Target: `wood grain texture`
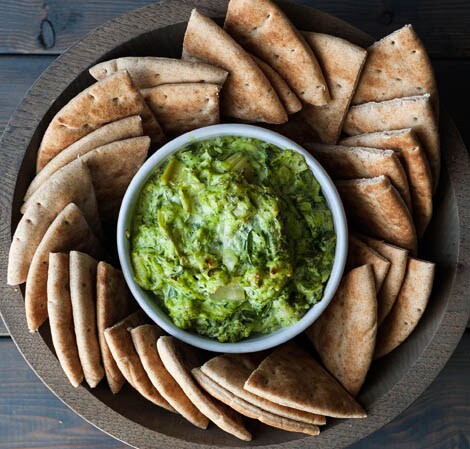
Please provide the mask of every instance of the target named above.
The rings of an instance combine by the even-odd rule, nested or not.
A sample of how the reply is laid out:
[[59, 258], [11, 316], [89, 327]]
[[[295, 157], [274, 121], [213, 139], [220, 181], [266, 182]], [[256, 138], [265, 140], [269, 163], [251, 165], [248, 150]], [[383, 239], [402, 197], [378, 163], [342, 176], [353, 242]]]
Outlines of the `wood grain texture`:
[[[469, 312], [467, 302], [469, 262], [469, 237], [464, 231], [470, 223], [467, 183], [470, 170], [466, 151], [454, 126], [444, 111], [442, 128], [445, 165], [448, 169], [438, 197], [439, 212], [432, 227], [429, 250], [424, 256], [432, 258], [442, 266], [435, 293], [421, 325], [403, 346], [375, 366], [369, 377], [367, 389], [361, 394], [361, 400], [369, 409], [371, 417], [360, 422], [339, 421], [329, 427], [315, 440], [255, 427], [257, 438], [252, 444], [259, 445], [277, 444], [287, 448], [302, 448], [313, 447], [336, 448], [345, 446], [378, 428], [410, 404], [431, 381], [446, 362], [460, 337]], [[45, 73], [20, 106], [4, 134], [0, 156], [0, 167], [3, 184], [0, 193], [0, 219], [5, 224], [0, 233], [0, 264], [5, 268], [6, 252], [11, 235], [10, 224], [15, 225], [18, 218], [18, 206], [32, 172], [32, 165], [39, 140], [48, 120], [61, 105], [89, 82], [85, 69], [101, 58], [133, 52], [176, 55], [184, 26], [177, 25], [170, 30], [152, 31], [156, 28], [183, 21], [195, 3], [175, 1], [137, 11], [101, 28], [67, 53]], [[50, 337], [45, 327], [41, 337], [27, 333], [21, 295], [4, 284], [4, 268], [0, 274], [0, 308], [9, 325], [16, 342], [32, 367], [49, 387], [82, 416], [108, 432], [143, 449], [152, 447], [193, 448], [198, 444], [227, 445], [239, 444], [214, 430], [203, 432], [186, 425], [178, 418], [151, 408], [128, 389], [118, 398], [112, 398], [105, 388], [99, 388], [92, 393], [83, 387], [75, 390], [67, 382], [50, 350]], [[339, 31], [354, 38], [351, 28], [321, 14], [290, 5], [289, 12], [304, 28], [307, 23], [331, 32]], [[206, 0], [197, 2], [209, 14], [219, 16], [224, 2]], [[356, 41], [368, 41], [362, 33], [355, 33]], [[443, 227], [447, 230], [446, 239], [431, 237], [441, 235]], [[147, 32], [126, 46], [118, 45]]]
[[[3, 0], [0, 4], [0, 15], [2, 19], [0, 26], [0, 53], [60, 53], [105, 21], [116, 17], [130, 10], [152, 3], [148, 0], [135, 0], [131, 2], [124, 0], [83, 0], [79, 2], [72, 0]], [[357, 2], [342, 0], [333, 2], [326, 0], [303, 0], [301, 3], [327, 12], [347, 21], [373, 36], [380, 37], [408, 23], [414, 23], [419, 34], [423, 39], [432, 57], [470, 57], [470, 37], [468, 29], [470, 18], [470, 8], [467, 2], [456, 0], [445, 2], [434, 0], [407, 2], [409, 1], [364, 0]]]
[[[27, 366], [11, 340], [3, 338], [0, 342], [0, 352], [3, 362], [0, 367], [0, 449], [40, 448], [57, 449], [122, 449], [130, 447], [111, 438], [84, 421], [65, 406], [47, 389]], [[392, 422], [363, 440], [349, 447], [349, 449], [429, 449], [456, 448], [463, 449], [468, 447], [470, 439], [470, 400], [470, 386], [467, 375], [470, 369], [470, 333], [466, 332], [450, 361], [422, 396]]]

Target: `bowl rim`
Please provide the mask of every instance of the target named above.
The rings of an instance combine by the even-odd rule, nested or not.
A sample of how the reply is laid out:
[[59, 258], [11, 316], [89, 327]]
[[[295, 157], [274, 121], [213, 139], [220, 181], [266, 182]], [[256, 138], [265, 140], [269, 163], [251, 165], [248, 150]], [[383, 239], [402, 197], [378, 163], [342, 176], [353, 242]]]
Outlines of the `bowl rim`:
[[[321, 315], [332, 299], [341, 281], [347, 259], [348, 243], [348, 228], [344, 208], [339, 194], [333, 182], [321, 164], [305, 149], [290, 139], [274, 131], [257, 126], [237, 123], [224, 123], [204, 127], [188, 132], [168, 142], [155, 152], [139, 169], [130, 183], [123, 198], [119, 213], [116, 235], [118, 254], [122, 272], [128, 286], [139, 305], [156, 324], [169, 334], [190, 345], [213, 352], [238, 353], [256, 352], [272, 348], [294, 338], [315, 322]], [[225, 343], [178, 328], [152, 298], [150, 294], [136, 283], [130, 255], [130, 243], [128, 235], [137, 201], [143, 188], [157, 167], [164, 163], [170, 156], [183, 150], [195, 142], [227, 136], [254, 138], [274, 145], [283, 150], [290, 149], [302, 154], [319, 185], [333, 216], [336, 240], [334, 263], [321, 300], [311, 307], [301, 319], [290, 326], [265, 335], [251, 337], [234, 343]]]

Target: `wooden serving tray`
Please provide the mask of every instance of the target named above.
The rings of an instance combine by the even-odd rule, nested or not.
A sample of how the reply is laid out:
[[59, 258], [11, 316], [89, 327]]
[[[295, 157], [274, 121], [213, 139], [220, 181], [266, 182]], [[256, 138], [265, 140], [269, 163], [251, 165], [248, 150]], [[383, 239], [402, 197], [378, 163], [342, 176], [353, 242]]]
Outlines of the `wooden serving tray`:
[[[443, 159], [442, 177], [435, 201], [435, 215], [424, 240], [420, 245], [422, 257], [437, 263], [437, 275], [430, 303], [418, 327], [403, 345], [373, 365], [359, 399], [368, 410], [369, 418], [362, 420], [332, 420], [319, 436], [313, 437], [273, 429], [256, 422], [248, 422], [255, 439], [249, 443], [243, 443], [213, 426], [207, 431], [198, 429], [180, 417], [160, 409], [144, 399], [128, 386], [117, 397], [111, 394], [105, 383], [92, 391], [83, 385], [76, 389], [71, 386], [60, 368], [52, 347], [48, 326], [44, 326], [39, 335], [28, 333], [24, 310], [23, 289], [6, 286], [6, 277], [9, 245], [20, 216], [19, 210], [24, 193], [34, 174], [36, 153], [43, 133], [52, 116], [70, 99], [93, 81], [86, 71], [92, 64], [114, 57], [130, 55], [180, 56], [183, 34], [192, 8], [197, 6], [204, 14], [221, 19], [225, 14], [227, 2], [223, 0], [178, 1], [170, 0], [131, 12], [100, 27], [57, 59], [42, 75], [26, 95], [5, 130], [0, 147], [0, 201], [1, 205], [0, 250], [1, 275], [0, 292], [0, 312], [14, 341], [30, 366], [55, 395], [82, 417], [105, 432], [130, 445], [141, 449], [154, 448], [197, 448], [201, 445], [238, 447], [329, 448], [338, 449], [365, 437], [395, 417], [420, 395], [436, 376], [453, 352], [465, 328], [470, 312], [468, 297], [470, 285], [470, 207], [469, 194], [470, 165], [467, 151], [452, 121], [445, 111], [441, 111], [441, 132]], [[281, 1], [281, 6], [299, 29], [312, 30], [337, 35], [365, 47], [374, 41], [371, 37], [340, 20], [313, 9]]]

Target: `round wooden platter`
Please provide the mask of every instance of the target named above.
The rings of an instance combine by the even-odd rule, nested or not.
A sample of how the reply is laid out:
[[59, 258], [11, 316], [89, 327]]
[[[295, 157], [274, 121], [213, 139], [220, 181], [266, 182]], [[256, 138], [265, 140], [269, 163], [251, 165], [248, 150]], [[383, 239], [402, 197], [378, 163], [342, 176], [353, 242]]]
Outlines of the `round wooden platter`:
[[[204, 13], [215, 18], [224, 18], [227, 2], [222, 0], [177, 1], [171, 0], [136, 10], [102, 26], [69, 50], [48, 68], [27, 94], [6, 128], [0, 145], [1, 206], [0, 251], [1, 263], [0, 310], [11, 335], [27, 362], [51, 391], [83, 418], [110, 435], [136, 448], [193, 448], [205, 446], [308, 448], [312, 447], [339, 448], [355, 442], [376, 430], [395, 417], [423, 392], [447, 361], [459, 341], [469, 317], [470, 303], [467, 299], [469, 289], [470, 217], [469, 185], [470, 167], [467, 151], [452, 121], [443, 110], [441, 114], [441, 131], [443, 155], [443, 171], [440, 186], [435, 201], [435, 215], [426, 237], [421, 244], [421, 257], [437, 262], [437, 274], [433, 294], [428, 307], [417, 329], [403, 345], [389, 355], [373, 365], [359, 399], [368, 410], [369, 418], [361, 420], [332, 420], [318, 437], [313, 437], [280, 431], [252, 421], [247, 423], [254, 436], [253, 442], [243, 443], [211, 425], [208, 431], [197, 429], [180, 417], [158, 408], [140, 397], [129, 386], [116, 396], [112, 395], [104, 382], [94, 391], [82, 386], [76, 389], [69, 384], [58, 363], [52, 347], [48, 325], [43, 326], [40, 335], [28, 333], [24, 312], [23, 289], [6, 286], [7, 259], [11, 237], [20, 217], [19, 207], [26, 189], [34, 174], [36, 152], [43, 133], [51, 118], [67, 101], [92, 82], [86, 70], [93, 64], [113, 57], [129, 55], [149, 55], [179, 57], [186, 24], [192, 8], [197, 7]], [[366, 48], [373, 39], [348, 24], [319, 11], [291, 3], [281, 2], [281, 6], [299, 28], [329, 33], [346, 38]]]

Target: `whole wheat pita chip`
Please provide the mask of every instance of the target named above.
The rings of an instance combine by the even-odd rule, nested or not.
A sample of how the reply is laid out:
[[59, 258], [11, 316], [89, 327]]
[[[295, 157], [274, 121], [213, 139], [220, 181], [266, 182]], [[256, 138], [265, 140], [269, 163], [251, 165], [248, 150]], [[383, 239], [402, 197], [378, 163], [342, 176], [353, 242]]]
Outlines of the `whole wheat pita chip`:
[[263, 410], [275, 415], [293, 420], [297, 422], [303, 422], [308, 424], [323, 425], [326, 423], [325, 417], [281, 405], [249, 392], [243, 388], [245, 382], [258, 365], [252, 356], [241, 354], [225, 354], [214, 357], [202, 365], [200, 369], [206, 376], [232, 394], [255, 407]]
[[24, 198], [25, 202], [32, 196], [34, 192], [58, 170], [74, 160], [78, 157], [98, 147], [115, 141], [143, 135], [142, 120], [139, 116], [132, 116], [105, 125], [88, 134], [63, 150], [48, 163], [35, 177], [28, 188]]
[[379, 292], [388, 274], [391, 265], [389, 260], [384, 257], [374, 249], [370, 247], [365, 243], [352, 234], [349, 234], [349, 240], [347, 266], [348, 269], [356, 268], [366, 264], [370, 265], [374, 276], [375, 286], [376, 292]]
[[379, 358], [389, 353], [405, 341], [415, 328], [422, 316], [427, 305], [432, 291], [435, 269], [435, 264], [426, 261], [415, 259], [409, 256], [406, 274], [401, 289], [395, 302], [392, 309], [378, 329], [377, 338], [377, 343], [375, 351], [374, 358]]
[[370, 234], [383, 239], [400, 247], [408, 249], [414, 252], [417, 248], [417, 241], [415, 227], [409, 211], [399, 193], [385, 176], [374, 177], [376, 178], [337, 181], [336, 184], [349, 218], [361, 229]]
[[79, 356], [85, 378], [89, 386], [93, 388], [97, 386], [104, 376], [104, 371], [101, 356], [97, 332], [96, 317], [96, 281], [97, 261], [88, 255], [77, 251], [71, 251], [69, 257], [70, 289], [70, 293], [73, 315], [73, 319]]
[[377, 303], [378, 308], [377, 315], [377, 319], [379, 327], [390, 311], [397, 297], [404, 279], [406, 271], [408, 256], [408, 251], [398, 247], [373, 238], [368, 236], [361, 235], [358, 237], [370, 247], [389, 260], [390, 264], [390, 268], [380, 290], [377, 293]]
[[364, 410], [330, 374], [311, 356], [294, 343], [290, 342], [275, 349], [258, 367], [250, 376], [243, 387], [253, 393], [280, 404], [306, 411], [327, 416], [343, 418], [361, 418], [367, 416]]
[[175, 411], [171, 405], [167, 402], [152, 384], [143, 367], [138, 354], [135, 349], [130, 332], [131, 329], [142, 325], [148, 323], [148, 318], [142, 310], [138, 310], [111, 327], [106, 329], [104, 333], [106, 341], [113, 357], [122, 374], [129, 383], [134, 388], [145, 398], [153, 403], [170, 411]]
[[143, 366], [149, 378], [153, 385], [159, 392], [174, 408], [179, 413], [189, 421], [196, 426], [203, 429], [207, 428], [209, 421], [194, 405], [166, 369], [158, 353], [156, 344], [157, 340], [163, 333], [161, 329], [154, 325], [144, 324], [131, 330], [131, 336], [136, 350], [139, 356]]
[[405, 26], [376, 42], [368, 48], [368, 54], [365, 66], [352, 103], [357, 104], [373, 101], [383, 101], [398, 98], [429, 93], [436, 112], [438, 112], [438, 96], [435, 78], [430, 60], [422, 43], [410, 24]]
[[128, 289], [121, 271], [102, 261], [98, 263], [96, 282], [96, 317], [98, 336], [103, 364], [108, 384], [113, 394], [117, 394], [125, 383], [125, 379], [118, 367], [108, 347], [104, 334], [105, 330], [123, 319], [130, 314], [135, 307], [133, 299]]
[[412, 211], [410, 192], [406, 174], [395, 152], [391, 150], [384, 150], [376, 148], [356, 147], [312, 143], [306, 146], [313, 154], [324, 166], [332, 178], [341, 179], [368, 178], [376, 177], [382, 175], [387, 176], [398, 191], [402, 197], [409, 210]]
[[347, 134], [352, 135], [381, 131], [396, 130], [407, 128], [412, 128], [422, 144], [430, 166], [434, 188], [436, 188], [439, 179], [440, 169], [440, 149], [438, 125], [430, 100], [429, 93], [425, 95], [395, 99], [378, 103], [372, 102], [351, 107], [346, 118], [343, 129]]
[[75, 161], [71, 166], [56, 173], [46, 184], [46, 188], [38, 191], [34, 197], [34, 201], [28, 204], [13, 236], [9, 254], [8, 277], [8, 284], [15, 285], [23, 283], [26, 279], [31, 262], [35, 252], [49, 226], [66, 205], [73, 202], [81, 209], [87, 221], [98, 236], [102, 233], [95, 194], [90, 173], [87, 167], [80, 161]]
[[151, 88], [141, 90], [142, 95], [161, 125], [165, 133], [171, 135], [177, 135], [194, 129], [219, 123], [219, 94], [221, 87], [215, 84], [201, 83], [186, 83], [184, 84], [166, 84]]
[[236, 411], [250, 418], [258, 420], [270, 426], [282, 429], [288, 431], [305, 433], [311, 435], [317, 435], [320, 433], [318, 426], [294, 420], [276, 415], [260, 408], [235, 395], [231, 392], [218, 384], [208, 376], [199, 368], [194, 368], [191, 372], [198, 383], [206, 392]]
[[75, 249], [87, 252], [96, 257], [101, 256], [103, 252], [102, 248], [79, 208], [71, 202], [57, 216], [48, 228], [34, 254], [27, 277], [25, 292], [25, 304], [28, 327], [31, 332], [37, 331], [47, 318], [47, 277], [50, 252], [63, 252]]
[[130, 116], [138, 115], [142, 116], [142, 123], [145, 134], [151, 137], [153, 143], [157, 145], [163, 143], [164, 137], [160, 126], [139, 92], [132, 83], [131, 79], [127, 71], [120, 71], [92, 85], [80, 93], [66, 104], [54, 117], [45, 132], [37, 155], [37, 171], [41, 170], [50, 160], [63, 150], [81, 138], [107, 123]]
[[227, 11], [224, 27], [240, 44], [269, 64], [283, 77], [303, 102], [319, 106], [324, 105], [330, 101], [329, 91], [320, 66], [314, 53], [299, 32], [276, 4], [269, 0], [230, 0]]
[[411, 128], [400, 130], [396, 130], [363, 134], [349, 137], [341, 141], [340, 144], [351, 146], [361, 146], [372, 147], [396, 150], [408, 178], [415, 222], [417, 230], [418, 236], [423, 235], [431, 219], [433, 211], [432, 196], [432, 177], [426, 156], [416, 135]]
[[313, 325], [306, 331], [307, 335], [312, 342], [326, 368], [344, 387], [352, 396], [356, 396], [362, 387], [371, 364], [376, 343], [377, 321], [377, 303], [374, 276], [370, 265], [364, 265], [348, 272], [343, 278], [339, 287], [327, 308]]
[[47, 307], [53, 345], [62, 369], [73, 386], [78, 387], [83, 380], [84, 376], [78, 352], [74, 326], [70, 293], [69, 266], [69, 258], [68, 254], [62, 253], [49, 253], [49, 266], [47, 278]]
[[221, 112], [225, 115], [253, 122], [282, 123], [288, 120], [287, 114], [276, 92], [260, 68], [244, 49], [239, 45], [221, 28], [214, 22], [197, 11], [193, 10], [185, 33], [183, 47], [183, 59], [194, 59], [221, 67], [229, 72], [229, 76], [224, 86], [221, 98]]
[[98, 204], [98, 209], [103, 220], [111, 220], [116, 218], [124, 195], [130, 182], [147, 157], [150, 143], [150, 139], [146, 136], [142, 136], [111, 143], [95, 149], [83, 156], [82, 159], [88, 166], [91, 174]]
[[189, 349], [182, 343], [169, 336], [161, 336], [157, 341], [157, 349], [160, 357], [166, 369], [179, 385], [187, 396], [199, 410], [203, 414], [221, 429], [231, 434], [244, 441], [251, 441], [252, 436], [246, 429], [242, 421], [240, 416], [231, 409], [214, 400], [200, 388], [191, 375], [191, 369], [195, 367], [199, 363], [195, 358], [194, 348]]
[[294, 114], [302, 109], [302, 104], [296, 95], [292, 90], [284, 79], [268, 64], [254, 55], [250, 55], [261, 69], [274, 88], [285, 108], [288, 114]]
[[127, 70], [135, 86], [140, 89], [149, 88], [165, 84], [182, 83], [204, 83], [215, 84], [222, 86], [226, 80], [228, 72], [218, 67], [206, 64], [176, 59], [160, 57], [123, 57], [102, 62], [90, 68], [89, 73], [97, 80], [101, 80], [121, 70]]
[[321, 142], [335, 145], [340, 135], [344, 120], [357, 84], [367, 54], [366, 50], [340, 38], [326, 34], [309, 32], [303, 32], [303, 36], [314, 52], [317, 57], [329, 88], [331, 99], [326, 105], [321, 106], [305, 105], [302, 115], [318, 135]]

